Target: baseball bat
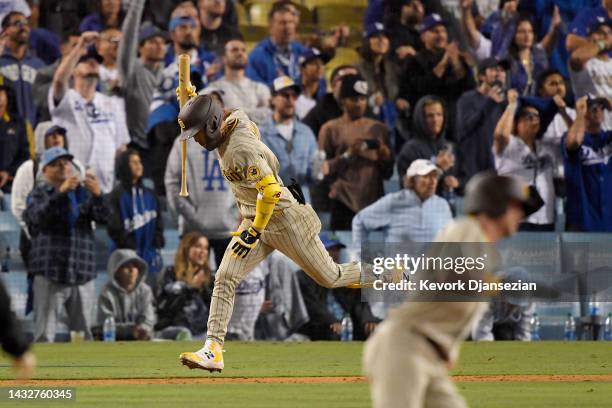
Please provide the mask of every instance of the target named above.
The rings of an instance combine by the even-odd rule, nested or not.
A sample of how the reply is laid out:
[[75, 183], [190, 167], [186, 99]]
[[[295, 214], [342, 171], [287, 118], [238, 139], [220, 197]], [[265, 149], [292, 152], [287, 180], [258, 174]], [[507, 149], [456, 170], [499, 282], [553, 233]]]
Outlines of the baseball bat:
[[[189, 94], [188, 89], [191, 85], [190, 80], [190, 56], [187, 54], [181, 54], [179, 57], [179, 70], [178, 75], [179, 83], [178, 88], [179, 104], [181, 108], [185, 105], [189, 98]], [[181, 148], [181, 186], [179, 195], [183, 197], [189, 196], [187, 188], [187, 170], [186, 166], [187, 162], [187, 140], [180, 140]], [[181, 126], [181, 132], [183, 131]]]

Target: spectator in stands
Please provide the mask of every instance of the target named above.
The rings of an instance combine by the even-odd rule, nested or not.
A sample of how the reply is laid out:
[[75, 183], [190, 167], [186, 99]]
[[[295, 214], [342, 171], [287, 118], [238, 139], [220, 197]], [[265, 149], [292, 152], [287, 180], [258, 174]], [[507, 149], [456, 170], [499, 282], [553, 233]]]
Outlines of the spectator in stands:
[[213, 286], [213, 277], [208, 263], [209, 257], [209, 242], [205, 236], [197, 232], [189, 232], [182, 237], [176, 252], [174, 265], [166, 268], [159, 280], [156, 297], [158, 320], [155, 328], [166, 333], [161, 337], [168, 337], [168, 333], [177, 333], [176, 328], [187, 328], [192, 335], [199, 335], [205, 332], [207, 323]]
[[231, 39], [225, 43], [222, 54], [224, 75], [217, 80], [211, 83], [205, 88], [207, 92], [217, 90], [221, 92], [224, 105], [228, 109], [234, 109], [239, 108], [244, 110], [248, 115], [250, 119], [259, 124], [264, 122], [270, 117], [270, 89], [263, 83], [254, 81], [245, 76], [248, 55], [244, 41], [241, 38], [237, 37]]
[[399, 93], [398, 108], [405, 109], [415, 107], [416, 103], [421, 97], [430, 94], [443, 98], [447, 105], [446, 127], [448, 136], [452, 140], [454, 136], [453, 129], [456, 101], [465, 92], [475, 87], [465, 59], [460, 53], [457, 42], [448, 43], [447, 23], [437, 14], [430, 14], [424, 19], [420, 29], [421, 39], [424, 45], [424, 49], [420, 51], [414, 56], [407, 58]]
[[92, 221], [105, 222], [108, 215], [100, 184], [94, 174], [88, 173], [83, 180], [77, 175], [73, 175], [72, 155], [60, 147], [52, 147], [44, 152], [41, 165], [45, 179], [44, 183], [34, 188], [28, 198], [28, 203], [23, 215], [32, 239], [31, 257], [28, 272], [34, 274], [34, 341], [54, 341], [59, 317], [57, 312], [64, 307], [67, 311], [70, 329], [84, 331], [87, 338], [91, 338], [90, 327], [95, 305], [95, 264], [94, 237], [92, 229]]
[[527, 341], [531, 340], [531, 331], [530, 320], [533, 314], [535, 308], [533, 303], [522, 299], [502, 299], [495, 297], [489, 304], [487, 309], [481, 318], [472, 329], [472, 339], [475, 341], [501, 341], [508, 340]]
[[[612, 60], [609, 55], [612, 50], [612, 18], [596, 17], [589, 24], [587, 41], [583, 41], [571, 54], [569, 63], [570, 65], [570, 76], [572, 83], [574, 94], [576, 98], [588, 95], [604, 96], [605, 97], [612, 96]], [[610, 122], [609, 115], [606, 115], [606, 128], [612, 128], [612, 122]]]
[[394, 56], [402, 62], [409, 56], [413, 56], [423, 48], [418, 29], [423, 20], [425, 11], [422, 0], [405, 0], [402, 5], [399, 18], [395, 15], [389, 16], [386, 22], [387, 33], [391, 43], [391, 51]]
[[148, 283], [153, 285], [162, 267], [162, 262], [159, 250], [164, 246], [163, 224], [159, 201], [152, 190], [143, 186], [143, 167], [140, 154], [136, 150], [128, 149], [116, 158], [116, 176], [118, 183], [109, 195], [108, 200], [110, 213], [107, 229], [111, 241], [111, 249], [133, 249], [147, 263], [149, 275]]
[[386, 195], [374, 203], [360, 211], [353, 219], [352, 228], [353, 244], [359, 247], [370, 231], [382, 231], [384, 235], [384, 242], [398, 243], [409, 242], [432, 242], [438, 233], [452, 218], [451, 210], [446, 200], [436, 195], [439, 178], [443, 171], [429, 160], [417, 159], [410, 166], [405, 174], [404, 189]]
[[[397, 169], [399, 175], [405, 175], [412, 162], [418, 159], [424, 159], [432, 161], [443, 171], [442, 179], [438, 189], [440, 195], [448, 196], [450, 192], [459, 187], [459, 182], [454, 175], [455, 158], [453, 146], [446, 140], [446, 130], [447, 114], [443, 101], [438, 97], [427, 95], [418, 101], [414, 111], [413, 120], [413, 132], [408, 142], [404, 144], [397, 158]], [[404, 184], [402, 179], [399, 184]]]
[[271, 104], [273, 108], [273, 112], [266, 123], [259, 128], [263, 142], [269, 147], [278, 159], [280, 165], [279, 176], [288, 185], [294, 178], [298, 183], [307, 185], [319, 179], [320, 169], [316, 168], [318, 148], [316, 138], [310, 128], [296, 118], [296, 101], [300, 92], [300, 87], [290, 78], [286, 76], [281, 76], [274, 81], [272, 88], [272, 97]]
[[519, 106], [517, 90], [508, 90], [507, 97], [508, 104], [495, 129], [493, 151], [497, 173], [516, 177], [533, 186], [537, 189], [544, 202], [544, 206], [525, 220], [519, 228], [524, 231], [554, 231], [555, 211], [555, 202], [554, 177], [557, 166], [554, 152], [541, 141], [542, 128], [548, 125], [541, 116], [541, 110], [536, 106], [527, 104], [524, 99]]
[[[218, 72], [221, 67], [217, 64], [212, 64], [216, 56], [200, 44], [200, 26], [198, 23], [198, 18], [197, 9], [193, 8], [194, 15], [187, 9], [182, 9], [178, 5], [173, 12], [168, 27], [173, 46], [168, 47], [164, 62], [167, 66], [177, 61], [177, 56], [181, 54], [186, 53], [191, 56], [192, 69], [197, 66], [197, 73], [201, 77], [203, 82], [206, 83], [215, 78]], [[192, 7], [194, 3], [189, 3]]]
[[[343, 109], [343, 116], [328, 122], [320, 129], [319, 144], [321, 150], [325, 151], [327, 159], [323, 164], [322, 171], [331, 185], [329, 196], [331, 200], [331, 230], [350, 230], [353, 216], [357, 212], [375, 201], [383, 195], [383, 179], [387, 179], [392, 175], [393, 157], [389, 145], [388, 131], [383, 123], [364, 117], [367, 103], [368, 87], [364, 79], [357, 75], [343, 76], [340, 91], [340, 102]], [[364, 180], [368, 181], [365, 185]]]
[[118, 49], [122, 36], [122, 32], [117, 28], [105, 28], [100, 33], [95, 45], [96, 52], [103, 58], [99, 68], [100, 78], [100, 91], [107, 95], [117, 95], [119, 92], [119, 88]]
[[198, 0], [199, 16], [199, 20], [202, 28], [201, 33], [201, 44], [209, 50], [219, 55], [223, 54], [224, 44], [231, 39], [239, 35], [238, 28], [236, 24], [226, 17], [228, 9], [235, 9], [234, 2], [225, 0]]
[[[116, 152], [124, 150], [130, 139], [124, 118], [126, 113], [119, 111], [117, 105], [112, 98], [106, 96], [96, 90], [99, 78], [99, 59], [95, 54], [85, 53], [88, 46], [92, 45], [99, 35], [95, 31], [82, 34], [77, 45], [62, 61], [55, 74], [49, 94], [49, 106], [53, 122], [67, 129], [67, 136], [71, 146], [71, 151], [77, 159], [93, 169], [100, 181], [100, 185], [104, 193], [110, 192], [114, 185], [114, 165]], [[69, 80], [72, 76], [75, 85], [69, 88]]]
[[102, 327], [106, 318], [110, 316], [114, 317], [116, 328], [116, 339], [121, 341], [130, 340], [151, 340], [153, 336], [153, 330], [156, 320], [153, 291], [146, 283], [147, 265], [132, 249], [117, 249], [111, 255], [107, 263], [108, 281], [102, 290], [98, 299], [97, 318], [98, 326]]
[[576, 119], [570, 128], [564, 140], [562, 140], [566, 182], [567, 186], [567, 226], [570, 231], [589, 231], [612, 232], [612, 162], [611, 158], [612, 146], [612, 132], [602, 130], [604, 111], [612, 108], [609, 98], [599, 98], [589, 99], [582, 97], [576, 103]]
[[509, 64], [507, 60], [490, 57], [478, 63], [478, 75], [479, 85], [477, 89], [466, 92], [459, 98], [457, 106], [458, 140], [457, 145], [458, 167], [458, 176], [462, 186], [476, 173], [494, 168], [494, 164], [492, 152], [493, 132], [504, 109], [506, 86], [506, 77]]
[[576, 110], [566, 105], [566, 86], [564, 78], [558, 70], [554, 69], [549, 69], [542, 72], [536, 81], [537, 96], [544, 98], [552, 98], [558, 110], [558, 112], [542, 136], [542, 141], [550, 147], [555, 154], [555, 162], [559, 164], [557, 175], [563, 178], [563, 160], [561, 154], [561, 140], [576, 118]]
[[316, 48], [307, 48], [299, 57], [301, 80], [301, 92], [298, 97], [296, 104], [296, 114], [301, 121], [314, 107], [318, 101], [324, 98], [326, 94], [325, 65], [329, 60], [327, 56], [323, 54]]
[[[63, 148], [69, 151], [66, 135], [66, 129], [59, 126], [52, 126], [50, 122], [45, 123], [41, 122], [37, 127], [35, 134], [36, 138], [36, 154], [33, 159], [25, 161], [17, 170], [14, 180], [11, 201], [11, 210], [13, 215], [19, 223], [22, 229], [20, 237], [19, 249], [25, 265], [27, 268], [29, 261], [29, 253], [31, 248], [30, 239], [31, 237], [27, 230], [26, 224], [23, 218], [23, 213], [26, 208], [26, 199], [34, 187], [44, 182], [44, 177], [40, 163], [42, 153], [47, 149], [58, 146]], [[74, 173], [79, 175], [82, 180], [85, 176], [85, 168], [78, 160], [72, 159], [75, 169]], [[47, 130], [39, 130], [43, 126]]]
[[398, 112], [395, 106], [395, 101], [398, 95], [399, 87], [399, 66], [391, 59], [390, 54], [389, 39], [385, 31], [385, 26], [381, 23], [376, 23], [367, 27], [363, 34], [364, 38], [361, 49], [361, 60], [357, 66], [360, 74], [367, 82], [370, 94], [368, 104], [378, 120], [385, 123], [390, 129], [394, 129]]
[[282, 75], [290, 76], [294, 81], [299, 82], [300, 77], [299, 56], [305, 51], [305, 47], [296, 40], [297, 29], [299, 22], [299, 17], [297, 9], [291, 1], [281, 0], [274, 3], [269, 15], [269, 28], [270, 36], [262, 41], [251, 51], [246, 72], [251, 79], [265, 83], [270, 87], [275, 78]]
[[581, 8], [569, 27], [566, 42], [566, 46], [571, 55], [578, 47], [582, 46], [588, 41], [587, 37], [589, 36], [590, 32], [589, 28], [592, 22], [598, 20], [599, 18], [608, 19], [612, 18], [612, 2], [605, 0], [593, 0], [592, 3], [598, 3], [600, 4], [595, 4], [591, 7]]
[[357, 75], [358, 71], [356, 67], [349, 65], [341, 65], [333, 70], [330, 76], [330, 83], [333, 90], [326, 94], [311, 110], [303, 119], [304, 123], [310, 127], [315, 135], [319, 136], [321, 127], [327, 122], [333, 119], [340, 117], [343, 113], [340, 103], [340, 90], [342, 78], [347, 75]]
[[0, 344], [2, 348], [12, 359], [12, 366], [16, 373], [18, 378], [25, 379], [31, 377], [36, 366], [36, 358], [30, 350], [30, 342], [23, 331], [19, 320], [11, 309], [11, 298], [4, 285], [0, 281], [0, 326], [3, 330], [0, 334]]
[[202, 149], [196, 143], [187, 143], [187, 182], [190, 194], [188, 198], [179, 196], [181, 179], [181, 148], [178, 136], [175, 140], [169, 155], [164, 179], [167, 193], [166, 197], [169, 207], [179, 215], [179, 231], [181, 235], [191, 232], [196, 231], [208, 237], [210, 245], [213, 249], [217, 268], [221, 263], [222, 258], [230, 239], [230, 234], [235, 228], [238, 218], [238, 214], [229, 184], [222, 174], [217, 151], [211, 152]]
[[[48, 99], [49, 91], [56, 71], [60, 63], [60, 60], [57, 61], [38, 70], [36, 76], [32, 89], [32, 95], [35, 105], [37, 108], [37, 118], [39, 122], [52, 120], [49, 112]], [[65, 34], [61, 37], [60, 50], [61, 58], [65, 58], [77, 44], [80, 36], [78, 33], [72, 31]]]
[[79, 29], [81, 33], [92, 31], [100, 32], [106, 28], [120, 28], [124, 17], [124, 14], [121, 8], [121, 0], [96, 0], [96, 7], [97, 11], [85, 17], [81, 22], [79, 26]]
[[20, 118], [16, 112], [14, 92], [6, 86], [0, 84], [0, 190], [9, 193], [18, 167], [29, 158], [29, 147], [24, 120]]
[[[509, 18], [506, 23], [500, 23], [493, 31], [491, 41], [483, 36], [478, 30], [469, 11], [463, 10], [463, 23], [469, 34], [470, 44], [479, 61], [491, 56], [508, 58], [510, 62], [510, 82], [512, 87], [518, 90], [521, 95], [530, 95], [534, 93], [535, 80], [539, 73], [548, 68], [548, 53], [552, 53], [561, 21], [558, 8], [555, 8], [555, 14], [548, 33], [539, 43], [535, 43], [535, 35], [533, 21], [528, 16], [516, 16]], [[470, 9], [472, 0], [463, 1], [462, 5], [469, 4]], [[508, 5], [519, 3], [512, 1], [504, 3]]]
[[4, 50], [0, 58], [0, 73], [4, 78], [5, 83], [16, 92], [17, 112], [25, 121], [30, 133], [37, 122], [36, 107], [34, 103], [32, 86], [38, 70], [45, 66], [44, 62], [31, 54], [29, 50], [30, 28], [26, 16], [19, 12], [8, 12], [1, 24], [4, 41]]
[[[146, 130], [150, 107], [153, 100], [154, 91], [159, 87], [163, 78], [162, 71], [166, 49], [165, 45], [167, 38], [166, 33], [147, 23], [140, 25], [144, 8], [145, 0], [135, 0], [130, 3], [122, 28], [123, 35], [120, 41], [118, 59], [119, 76], [122, 89], [122, 94], [125, 100], [127, 124], [130, 134], [131, 143], [142, 152], [149, 147]], [[148, 172], [148, 163], [145, 156], [145, 168]]]
[[[373, 331], [380, 320], [373, 316], [368, 303], [362, 302], [360, 290], [342, 288], [333, 290], [320, 286], [302, 270], [296, 273], [299, 284], [310, 319], [307, 323], [300, 328], [298, 332], [307, 336], [312, 340], [339, 340], [342, 328], [340, 319], [333, 314], [328, 305], [328, 299], [332, 297], [339, 303], [346, 313], [350, 314], [353, 322], [353, 340], [364, 340]], [[329, 254], [335, 262], [339, 262], [341, 249], [347, 247], [333, 234], [321, 233], [321, 240]]]

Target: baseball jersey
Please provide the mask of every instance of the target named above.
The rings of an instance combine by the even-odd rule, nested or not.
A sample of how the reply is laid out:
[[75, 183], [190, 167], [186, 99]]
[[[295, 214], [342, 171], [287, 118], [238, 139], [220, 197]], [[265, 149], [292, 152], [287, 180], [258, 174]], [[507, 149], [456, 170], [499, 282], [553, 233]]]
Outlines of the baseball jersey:
[[[390, 312], [388, 319], [398, 322], [404, 327], [410, 328], [434, 341], [442, 348], [452, 361], [456, 360], [458, 356], [461, 342], [465, 339], [473, 326], [481, 317], [488, 307], [488, 303], [484, 301], [480, 302], [469, 301], [461, 302], [415, 302], [411, 301], [397, 308]], [[450, 223], [436, 238], [435, 242], [469, 242], [474, 243], [479, 242], [486, 243], [488, 240], [476, 219], [471, 217], [466, 217]]]
[[275, 207], [275, 212], [285, 209], [296, 202], [288, 189], [284, 187], [278, 173], [280, 168], [279, 161], [270, 149], [261, 141], [261, 137], [257, 127], [241, 109], [233, 110], [225, 120], [226, 129], [231, 133], [219, 148], [221, 170], [224, 177], [228, 180], [239, 210], [243, 218], [254, 219], [256, 212], [256, 204], [258, 192], [255, 185], [265, 176], [272, 174], [282, 188], [281, 196]]

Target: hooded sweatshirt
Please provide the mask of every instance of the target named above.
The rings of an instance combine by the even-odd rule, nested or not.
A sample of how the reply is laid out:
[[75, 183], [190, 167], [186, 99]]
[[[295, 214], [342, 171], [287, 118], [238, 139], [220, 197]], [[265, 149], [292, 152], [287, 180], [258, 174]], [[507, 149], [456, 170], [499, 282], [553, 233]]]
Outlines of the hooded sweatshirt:
[[111, 214], [109, 219], [107, 231], [111, 239], [111, 251], [117, 248], [125, 248], [134, 249], [147, 263], [150, 273], [157, 274], [161, 269], [161, 258], [157, 250], [164, 246], [163, 225], [157, 197], [152, 190], [143, 186], [142, 179], [133, 185], [131, 172], [129, 168], [129, 151], [116, 158], [116, 172], [119, 183], [109, 195], [109, 202]]
[[212, 239], [227, 238], [238, 222], [238, 215], [233, 195], [228, 182], [223, 176], [219, 162], [217, 150], [210, 152], [202, 148], [196, 143], [192, 141], [187, 143], [187, 184], [189, 193], [188, 197], [179, 197], [181, 174], [180, 143], [177, 137], [169, 155], [165, 175], [165, 184], [169, 205], [179, 216], [179, 230], [181, 234], [196, 231], [202, 232]]
[[[98, 324], [103, 325], [105, 319], [109, 316], [113, 316], [116, 324], [116, 334], [117, 340], [133, 340], [133, 330], [136, 325], [142, 326], [152, 333], [156, 319], [154, 307], [154, 299], [152, 290], [144, 281], [147, 274], [147, 264], [131, 249], [119, 249], [112, 253], [107, 265], [109, 280], [101, 292], [98, 301]], [[129, 292], [116, 281], [116, 273], [123, 265], [131, 261], [138, 261], [140, 274], [135, 287]]]
[[[428, 95], [423, 97], [418, 101], [414, 111], [412, 136], [410, 140], [404, 144], [397, 158], [397, 169], [401, 179], [412, 162], [417, 159], [424, 159], [431, 160], [434, 164], [436, 161], [436, 156], [441, 149], [447, 145], [445, 133], [448, 117], [445, 116], [444, 124], [441, 132], [437, 138], [433, 138], [427, 133], [427, 129], [424, 111], [425, 100], [432, 97]], [[446, 116], [448, 110], [444, 109]]]

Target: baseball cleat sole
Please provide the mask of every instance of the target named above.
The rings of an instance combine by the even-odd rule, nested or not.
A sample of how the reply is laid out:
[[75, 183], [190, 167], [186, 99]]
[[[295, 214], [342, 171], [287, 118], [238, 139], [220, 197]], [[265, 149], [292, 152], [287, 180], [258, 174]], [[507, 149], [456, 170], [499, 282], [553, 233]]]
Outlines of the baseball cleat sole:
[[205, 367], [196, 362], [195, 362], [184, 357], [180, 357], [179, 359], [181, 363], [191, 369], [199, 369], [211, 372], [212, 373], [216, 372], [221, 373], [222, 371], [221, 369]]

